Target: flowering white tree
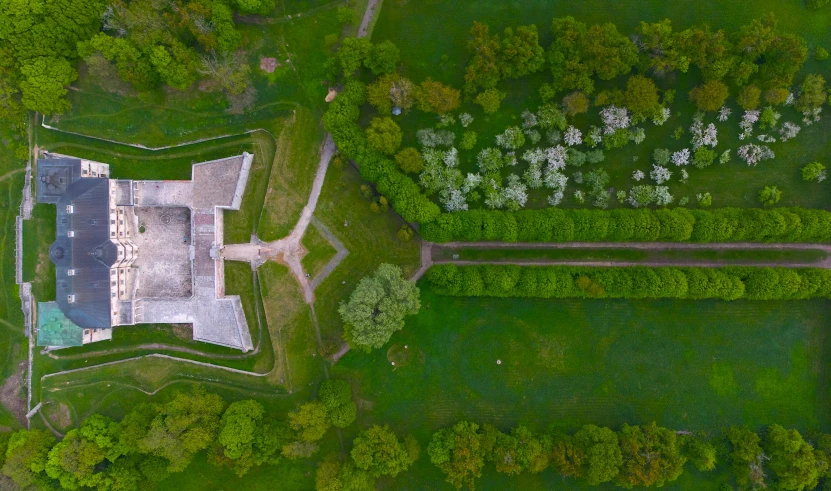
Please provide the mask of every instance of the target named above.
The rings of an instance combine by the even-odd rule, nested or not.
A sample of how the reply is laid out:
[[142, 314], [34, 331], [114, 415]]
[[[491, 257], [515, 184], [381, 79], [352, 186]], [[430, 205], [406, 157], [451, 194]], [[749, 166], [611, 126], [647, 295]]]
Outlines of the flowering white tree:
[[804, 116], [802, 121], [805, 125], [809, 126], [820, 121], [821, 117], [822, 110], [821, 106], [816, 108], [807, 110], [802, 112], [803, 116]]
[[532, 163], [526, 171], [523, 176], [528, 186], [532, 189], [537, 189], [543, 186], [543, 176], [541, 167], [541, 163]]
[[492, 147], [488, 148], [482, 149], [477, 156], [477, 162], [480, 169], [483, 173], [497, 171], [503, 166], [503, 158], [500, 150]]
[[538, 124], [538, 119], [536, 115], [527, 110], [524, 110], [521, 116], [523, 120], [523, 125], [522, 125], [524, 129], [528, 129], [536, 127]]
[[719, 163], [721, 164], [725, 164], [729, 162], [731, 157], [730, 153], [732, 149], [727, 149], [720, 155], [719, 159]]
[[761, 161], [774, 158], [775, 156], [768, 146], [752, 144], [742, 146], [738, 149], [737, 153], [740, 158], [746, 162], [748, 166], [755, 166]]
[[742, 132], [739, 136], [739, 140], [743, 140], [751, 136], [753, 132], [753, 127], [756, 122], [758, 122], [760, 115], [760, 111], [756, 110], [750, 110], [745, 112], [739, 125], [742, 131]]
[[564, 143], [569, 146], [573, 146], [582, 144], [582, 132], [574, 126], [569, 126], [566, 131], [564, 135]]
[[525, 206], [528, 198], [526, 185], [522, 183], [520, 177], [515, 174], [510, 174], [507, 179], [507, 186], [503, 188], [502, 192], [505, 202], [505, 206], [509, 209], [513, 211], [517, 210]]
[[644, 172], [640, 170], [637, 170], [632, 173], [632, 179], [636, 181], [641, 181], [645, 176]]
[[685, 148], [679, 151], [673, 153], [671, 159], [672, 163], [677, 166], [684, 166], [689, 164], [691, 155], [690, 150]]
[[496, 137], [496, 141], [497, 145], [503, 148], [511, 150], [516, 149], [524, 145], [525, 141], [525, 137], [522, 131], [519, 127], [513, 126], [507, 128], [504, 132]]
[[795, 101], [795, 97], [794, 93], [789, 93], [786, 99], [785, 104], [786, 106], [790, 106], [794, 105]]
[[576, 190], [573, 195], [575, 200], [579, 203], [584, 203], [585, 199], [583, 192], [580, 190]]
[[653, 164], [653, 169], [650, 173], [650, 177], [658, 184], [662, 184], [670, 180], [672, 173], [667, 168]]
[[539, 148], [537, 148], [527, 150], [522, 154], [521, 159], [526, 161], [532, 164], [537, 164], [541, 163], [546, 160], [546, 152]]
[[634, 142], [637, 146], [645, 140], [645, 129], [638, 127], [631, 131], [630, 140]]
[[711, 123], [705, 127], [702, 120], [696, 120], [690, 128], [692, 136], [691, 142], [694, 150], [702, 146], [714, 147], [718, 144], [717, 135], [717, 131], [715, 125]]
[[591, 126], [591, 127], [586, 139], [586, 143], [592, 148], [594, 148], [602, 142], [602, 133], [601, 129], [595, 126]]
[[654, 192], [654, 200], [655, 204], [661, 206], [665, 206], [670, 204], [674, 201], [674, 197], [670, 194], [668, 186], [656, 186]]
[[512, 152], [508, 152], [505, 154], [504, 161], [505, 165], [510, 166], [515, 166], [518, 164], [518, 160], [515, 154], [515, 152], [511, 151]]
[[536, 145], [541, 139], [542, 138], [540, 132], [534, 129], [529, 129], [531, 130], [523, 130], [524, 134], [525, 134], [532, 145]]
[[670, 108], [662, 107], [659, 113], [655, 115], [652, 119], [653, 124], [657, 126], [661, 126], [671, 117], [671, 113]]
[[568, 152], [566, 148], [560, 145], [554, 147], [550, 147], [545, 150], [546, 158], [549, 164], [556, 167], [557, 169], [561, 169], [565, 167], [568, 156]]
[[603, 132], [605, 134], [611, 134], [620, 129], [624, 129], [630, 127], [631, 121], [627, 109], [611, 105], [603, 108], [600, 113], [604, 125]]
[[480, 186], [483, 180], [481, 175], [479, 174], [468, 173], [465, 177], [462, 185], [461, 190], [465, 194], [466, 194]]
[[463, 180], [461, 172], [457, 168], [449, 167], [444, 164], [443, 152], [437, 152], [441, 155], [437, 159], [435, 153], [431, 154], [429, 159], [424, 158], [424, 168], [421, 173], [419, 183], [425, 190], [428, 195], [445, 190], [448, 188], [458, 188], [461, 184]]
[[681, 169], [680, 174], [680, 180], [682, 183], [686, 183], [688, 181], [689, 175], [686, 169]]
[[781, 137], [781, 141], [785, 142], [797, 136], [801, 130], [801, 127], [793, 123], [789, 122], [784, 122], [778, 131]]
[[461, 124], [464, 128], [468, 127], [473, 121], [474, 117], [468, 113], [463, 113], [459, 115], [459, 120]]
[[564, 191], [568, 181], [568, 177], [563, 173], [549, 165], [546, 169], [544, 177], [544, 185], [548, 188], [557, 191]]
[[482, 187], [485, 197], [484, 203], [488, 208], [495, 209], [503, 208], [505, 205], [505, 198], [502, 189], [501, 183], [492, 177], [486, 177], [482, 183]]
[[455, 133], [445, 130], [422, 129], [417, 131], [416, 136], [422, 146], [430, 148], [441, 146], [452, 146], [455, 138]]
[[446, 211], [450, 212], [463, 211], [468, 210], [465, 193], [458, 189], [453, 188], [449, 188], [442, 192], [440, 199], [443, 204]]
[[718, 114], [718, 121], [723, 122], [727, 120], [732, 113], [732, 111], [729, 107], [725, 106], [723, 106], [719, 109]]
[[458, 150], [454, 147], [453, 147], [445, 153], [443, 159], [444, 164], [448, 167], [453, 168], [457, 167], [459, 163]]
[[564, 196], [564, 192], [562, 191], [557, 191], [550, 195], [547, 199], [547, 200], [550, 206], [558, 206], [561, 202]]
[[774, 143], [777, 141], [775, 137], [771, 135], [765, 134], [761, 134], [763, 135], [758, 135], [757, 138], [758, 140], [764, 143]]

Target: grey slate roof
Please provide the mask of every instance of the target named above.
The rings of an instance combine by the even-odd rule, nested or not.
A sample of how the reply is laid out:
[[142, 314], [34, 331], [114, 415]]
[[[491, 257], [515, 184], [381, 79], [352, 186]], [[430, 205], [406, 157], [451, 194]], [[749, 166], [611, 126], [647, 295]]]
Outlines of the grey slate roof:
[[49, 158], [47, 159], [38, 159], [37, 164], [36, 189], [37, 192], [36, 199], [38, 203], [56, 204], [60, 198], [72, 183], [81, 178], [81, 160], [73, 158]]
[[[83, 328], [102, 328], [111, 327], [110, 310], [110, 285], [109, 268], [117, 260], [117, 248], [109, 237], [109, 181], [105, 178], [82, 178], [71, 184], [57, 202], [57, 219], [56, 240], [50, 247], [49, 254], [56, 267], [56, 301], [68, 319]], [[66, 211], [69, 204], [74, 208], [73, 213]], [[68, 237], [68, 231], [74, 231], [74, 237]], [[74, 295], [74, 302], [68, 300], [70, 295]], [[74, 270], [74, 275], [68, 275], [70, 269]]]

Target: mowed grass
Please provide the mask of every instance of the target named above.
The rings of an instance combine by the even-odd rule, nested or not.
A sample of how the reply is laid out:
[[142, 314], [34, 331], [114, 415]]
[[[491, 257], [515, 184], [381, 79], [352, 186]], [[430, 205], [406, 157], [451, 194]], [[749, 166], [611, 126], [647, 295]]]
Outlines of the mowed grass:
[[[443, 297], [422, 286], [422, 309], [384, 348], [368, 354], [351, 351], [333, 367], [333, 376], [350, 378], [362, 400], [361, 424], [382, 421], [401, 431], [413, 431], [422, 443], [428, 441], [432, 432], [464, 418], [494, 424], [503, 429], [521, 422], [542, 431], [552, 428], [569, 431], [587, 423], [614, 426], [654, 421], [674, 429], [715, 431], [732, 424], [746, 424], [754, 428], [774, 423], [795, 428], [828, 430], [831, 421], [827, 410], [829, 395], [827, 361], [830, 349], [826, 326], [830, 306], [825, 301], [794, 302], [572, 301]], [[424, 459], [406, 476], [413, 487], [422, 489], [437, 487], [442, 479]], [[552, 472], [539, 477], [523, 477], [536, 488], [554, 485]], [[509, 487], [518, 486], [519, 481], [491, 480]], [[572, 489], [574, 482], [560, 482], [558, 489]]]
[[[520, 2], [482, 1], [423, 1], [386, 0], [372, 41], [392, 40], [402, 51], [401, 73], [418, 83], [428, 77], [462, 88], [464, 70], [470, 55], [466, 48], [467, 36], [474, 20], [488, 23], [495, 34], [506, 27], [535, 23], [539, 29], [541, 45], [547, 49], [551, 42], [550, 23], [552, 18], [569, 15], [589, 24], [613, 22], [624, 35], [630, 35], [641, 20], [652, 23], [669, 17], [676, 30], [704, 23], [731, 31], [770, 11], [775, 13], [782, 31], [796, 33], [806, 38], [810, 47], [831, 47], [831, 33], [827, 28], [831, 15], [831, 8], [811, 12], [798, 0], [783, 2], [772, 0], [757, 2], [726, 0], [701, 3], [652, 0], [633, 3], [592, 0], [581, 2], [534, 0]], [[668, 184], [677, 204], [685, 196], [694, 207], [697, 193], [711, 192], [714, 206], [759, 206], [758, 193], [766, 185], [777, 185], [783, 192], [781, 205], [831, 208], [831, 197], [826, 186], [801, 181], [800, 168], [809, 162], [828, 160], [827, 140], [831, 131], [827, 116], [819, 125], [803, 126], [800, 116], [794, 108], [781, 108], [782, 122], [791, 120], [804, 128], [794, 140], [770, 145], [777, 157], [750, 168], [735, 155], [739, 146], [746, 143], [738, 139], [741, 109], [735, 104], [736, 88], [732, 88], [728, 104], [734, 115], [725, 123], [716, 122], [713, 114], [706, 116], [705, 122], [715, 122], [719, 132], [717, 151], [732, 150], [732, 162], [723, 165], [715, 164], [706, 169], [689, 168], [689, 182], [680, 183], [680, 170], [673, 166], [674, 176]], [[622, 149], [607, 151], [605, 162], [566, 170], [568, 175], [603, 167], [611, 177], [609, 188], [627, 190], [637, 183], [630, 176], [635, 169], [650, 172], [652, 151], [659, 147], [674, 151], [689, 147], [689, 128], [696, 110], [687, 97], [688, 91], [702, 79], [694, 67], [690, 72], [654, 79], [660, 88], [677, 90], [675, 101], [671, 106], [672, 118], [660, 128], [645, 122], [646, 140], [640, 145], [629, 144]], [[499, 88], [508, 94], [498, 114], [488, 115], [468, 100], [459, 110], [471, 113], [477, 119], [466, 129], [478, 132], [478, 142], [474, 150], [460, 151], [462, 172], [476, 172], [475, 156], [480, 149], [494, 145], [494, 138], [507, 127], [522, 124], [520, 114], [526, 109], [533, 111], [542, 103], [537, 89], [551, 78], [547, 68], [542, 72], [519, 79], [500, 82]], [[416, 145], [415, 130], [436, 126], [435, 115], [412, 111], [398, 120], [404, 131], [404, 146]], [[831, 64], [814, 61], [811, 57], [794, 83], [799, 84], [807, 73], [831, 74]], [[586, 133], [590, 124], [599, 125], [599, 108], [591, 107], [588, 115], [581, 115], [569, 121]], [[584, 204], [577, 203], [572, 196], [576, 189], [589, 190], [571, 179], [562, 207], [591, 207], [591, 198]], [[547, 207], [547, 190], [529, 190], [528, 208]], [[625, 88], [626, 76], [608, 82], [596, 81], [596, 91], [614, 87]], [[503, 170], [503, 177], [513, 172], [521, 176], [528, 164], [522, 161], [517, 167]], [[686, 133], [678, 141], [671, 136], [680, 125]], [[613, 197], [610, 204], [612, 208], [624, 206]], [[463, 130], [458, 124], [450, 128], [460, 136]], [[373, 112], [365, 111], [363, 121], [368, 122]], [[472, 207], [484, 207], [480, 201], [471, 203]], [[757, 127], [755, 135], [766, 133]], [[529, 142], [518, 154], [531, 147]]]
[[788, 262], [811, 263], [821, 261], [827, 258], [828, 254], [820, 249], [766, 249], [744, 250], [740, 249], [720, 250], [672, 250], [654, 250], [614, 248], [573, 248], [557, 249], [535, 248], [486, 248], [464, 247], [458, 248], [434, 247], [432, 257], [434, 261], [536, 261], [550, 260], [555, 261], [625, 261], [629, 262], [664, 261], [700, 261], [704, 262], [719, 261], [728, 264], [739, 264], [751, 262]]
[[302, 239], [302, 245], [308, 252], [301, 261], [304, 269], [313, 279], [337, 253], [335, 249], [317, 229], [315, 225], [311, 224], [307, 229]]
[[56, 279], [54, 264], [49, 257], [49, 247], [56, 237], [56, 212], [55, 205], [43, 204], [36, 204], [33, 209], [32, 218], [23, 222], [23, 242], [24, 246], [23, 281], [32, 282], [32, 291], [37, 301], [41, 302], [55, 300]]

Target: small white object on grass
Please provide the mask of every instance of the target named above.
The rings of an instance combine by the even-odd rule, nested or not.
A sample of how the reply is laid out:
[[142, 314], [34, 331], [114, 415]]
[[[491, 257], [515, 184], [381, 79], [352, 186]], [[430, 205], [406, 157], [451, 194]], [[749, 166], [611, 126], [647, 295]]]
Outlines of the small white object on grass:
[[498, 359], [497, 362], [498, 365], [502, 365], [500, 364], [502, 363], [500, 359]]
[[394, 367], [395, 363], [395, 362], [391, 362], [391, 363]]
[[409, 346], [405, 345], [405, 349], [408, 349], [408, 347]]

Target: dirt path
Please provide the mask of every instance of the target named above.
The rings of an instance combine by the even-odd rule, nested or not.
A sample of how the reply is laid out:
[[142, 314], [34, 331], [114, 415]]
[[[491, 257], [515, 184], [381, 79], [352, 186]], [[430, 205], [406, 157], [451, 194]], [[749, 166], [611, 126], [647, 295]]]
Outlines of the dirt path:
[[328, 227], [312, 215], [312, 224], [321, 235], [335, 248], [336, 254], [313, 279], [311, 285], [313, 291], [327, 278], [349, 253], [349, 252], [342, 243], [331, 231]]
[[358, 32], [358, 37], [366, 37], [368, 34], [368, 30], [372, 22], [374, 17], [380, 10], [381, 5], [383, 0], [369, 0], [360, 26]]
[[26, 172], [26, 168], [19, 168], [21, 169], [16, 169], [6, 173], [1, 176], [0, 177], [0, 181], [3, 181], [20, 173], [25, 172]]

